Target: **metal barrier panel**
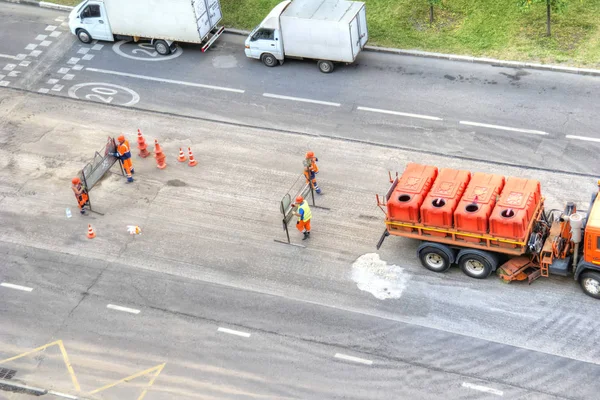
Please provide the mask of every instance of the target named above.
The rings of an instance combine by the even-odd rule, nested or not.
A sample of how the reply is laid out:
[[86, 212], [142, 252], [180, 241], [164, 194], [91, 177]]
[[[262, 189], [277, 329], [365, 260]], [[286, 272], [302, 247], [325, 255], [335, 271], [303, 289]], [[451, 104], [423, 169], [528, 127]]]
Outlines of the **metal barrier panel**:
[[119, 159], [109, 154], [116, 152], [116, 147], [113, 138], [108, 137], [103, 149], [95, 153], [93, 160], [84, 167], [82, 171], [82, 181], [85, 182], [88, 193], [104, 175]]

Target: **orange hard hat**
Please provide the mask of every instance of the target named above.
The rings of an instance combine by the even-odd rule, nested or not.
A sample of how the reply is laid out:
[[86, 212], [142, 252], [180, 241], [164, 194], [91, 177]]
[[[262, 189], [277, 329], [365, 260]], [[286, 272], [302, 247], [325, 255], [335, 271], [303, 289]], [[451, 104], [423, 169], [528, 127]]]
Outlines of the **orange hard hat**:
[[121, 135], [116, 139], [120, 142], [124, 142], [125, 140], [125, 139], [124, 135]]
[[297, 196], [296, 199], [296, 203], [299, 204], [303, 202], [304, 200], [302, 196]]
[[315, 152], [309, 151], [306, 154], [306, 158], [313, 158], [315, 156], [314, 153]]
[[74, 177], [72, 180], [72, 184], [76, 185], [82, 182], [80, 180], [78, 177]]

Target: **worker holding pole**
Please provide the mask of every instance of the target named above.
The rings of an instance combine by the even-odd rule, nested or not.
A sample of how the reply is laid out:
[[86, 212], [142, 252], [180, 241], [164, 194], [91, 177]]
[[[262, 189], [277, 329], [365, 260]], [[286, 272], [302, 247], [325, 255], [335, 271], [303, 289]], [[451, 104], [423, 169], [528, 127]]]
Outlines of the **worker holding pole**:
[[299, 231], [303, 233], [304, 236], [302, 240], [306, 240], [310, 237], [311, 223], [312, 214], [308, 203], [302, 196], [298, 196], [294, 205], [292, 206], [297, 210], [292, 213], [299, 218], [298, 219], [296, 226]]
[[306, 153], [304, 163], [304, 174], [308, 183], [310, 184], [317, 193], [317, 194], [321, 194], [322, 192], [316, 181], [316, 175], [319, 171], [317, 164], [318, 159], [315, 156], [314, 152], [310, 151]]
[[131, 155], [129, 143], [125, 138], [124, 135], [120, 135], [117, 139], [118, 143], [117, 148], [117, 152], [113, 153], [112, 155], [118, 158], [121, 162], [126, 173], [127, 177], [127, 182], [129, 183], [133, 182], [132, 174], [134, 174], [134, 170], [131, 159]]
[[71, 187], [73, 191], [78, 202], [79, 209], [81, 214], [85, 214], [85, 206], [88, 205], [89, 207], [89, 197], [86, 189], [82, 183], [79, 177], [74, 177], [72, 180], [72, 185]]

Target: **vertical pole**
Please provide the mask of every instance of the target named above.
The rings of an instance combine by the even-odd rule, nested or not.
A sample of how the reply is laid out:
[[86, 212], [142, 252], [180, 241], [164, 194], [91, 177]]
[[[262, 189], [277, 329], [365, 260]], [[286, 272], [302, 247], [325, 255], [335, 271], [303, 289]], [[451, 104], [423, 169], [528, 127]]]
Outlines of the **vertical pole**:
[[312, 204], [313, 202], [312, 206], [316, 206], [315, 201], [314, 190], [314, 188], [311, 181], [310, 183], [311, 194], [312, 200]]
[[286, 235], [288, 244], [290, 244], [291, 243], [290, 238], [288, 227], [288, 224], [286, 223], [285, 216], [283, 222], [283, 223], [285, 227]]

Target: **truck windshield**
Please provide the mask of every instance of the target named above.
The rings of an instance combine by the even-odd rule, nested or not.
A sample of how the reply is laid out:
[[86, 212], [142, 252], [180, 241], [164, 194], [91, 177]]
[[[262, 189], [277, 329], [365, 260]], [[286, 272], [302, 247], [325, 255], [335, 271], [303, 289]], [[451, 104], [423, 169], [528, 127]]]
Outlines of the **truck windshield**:
[[77, 9], [77, 13], [80, 13], [84, 7], [88, 4], [88, 1], [85, 1], [81, 3], [79, 8]]

